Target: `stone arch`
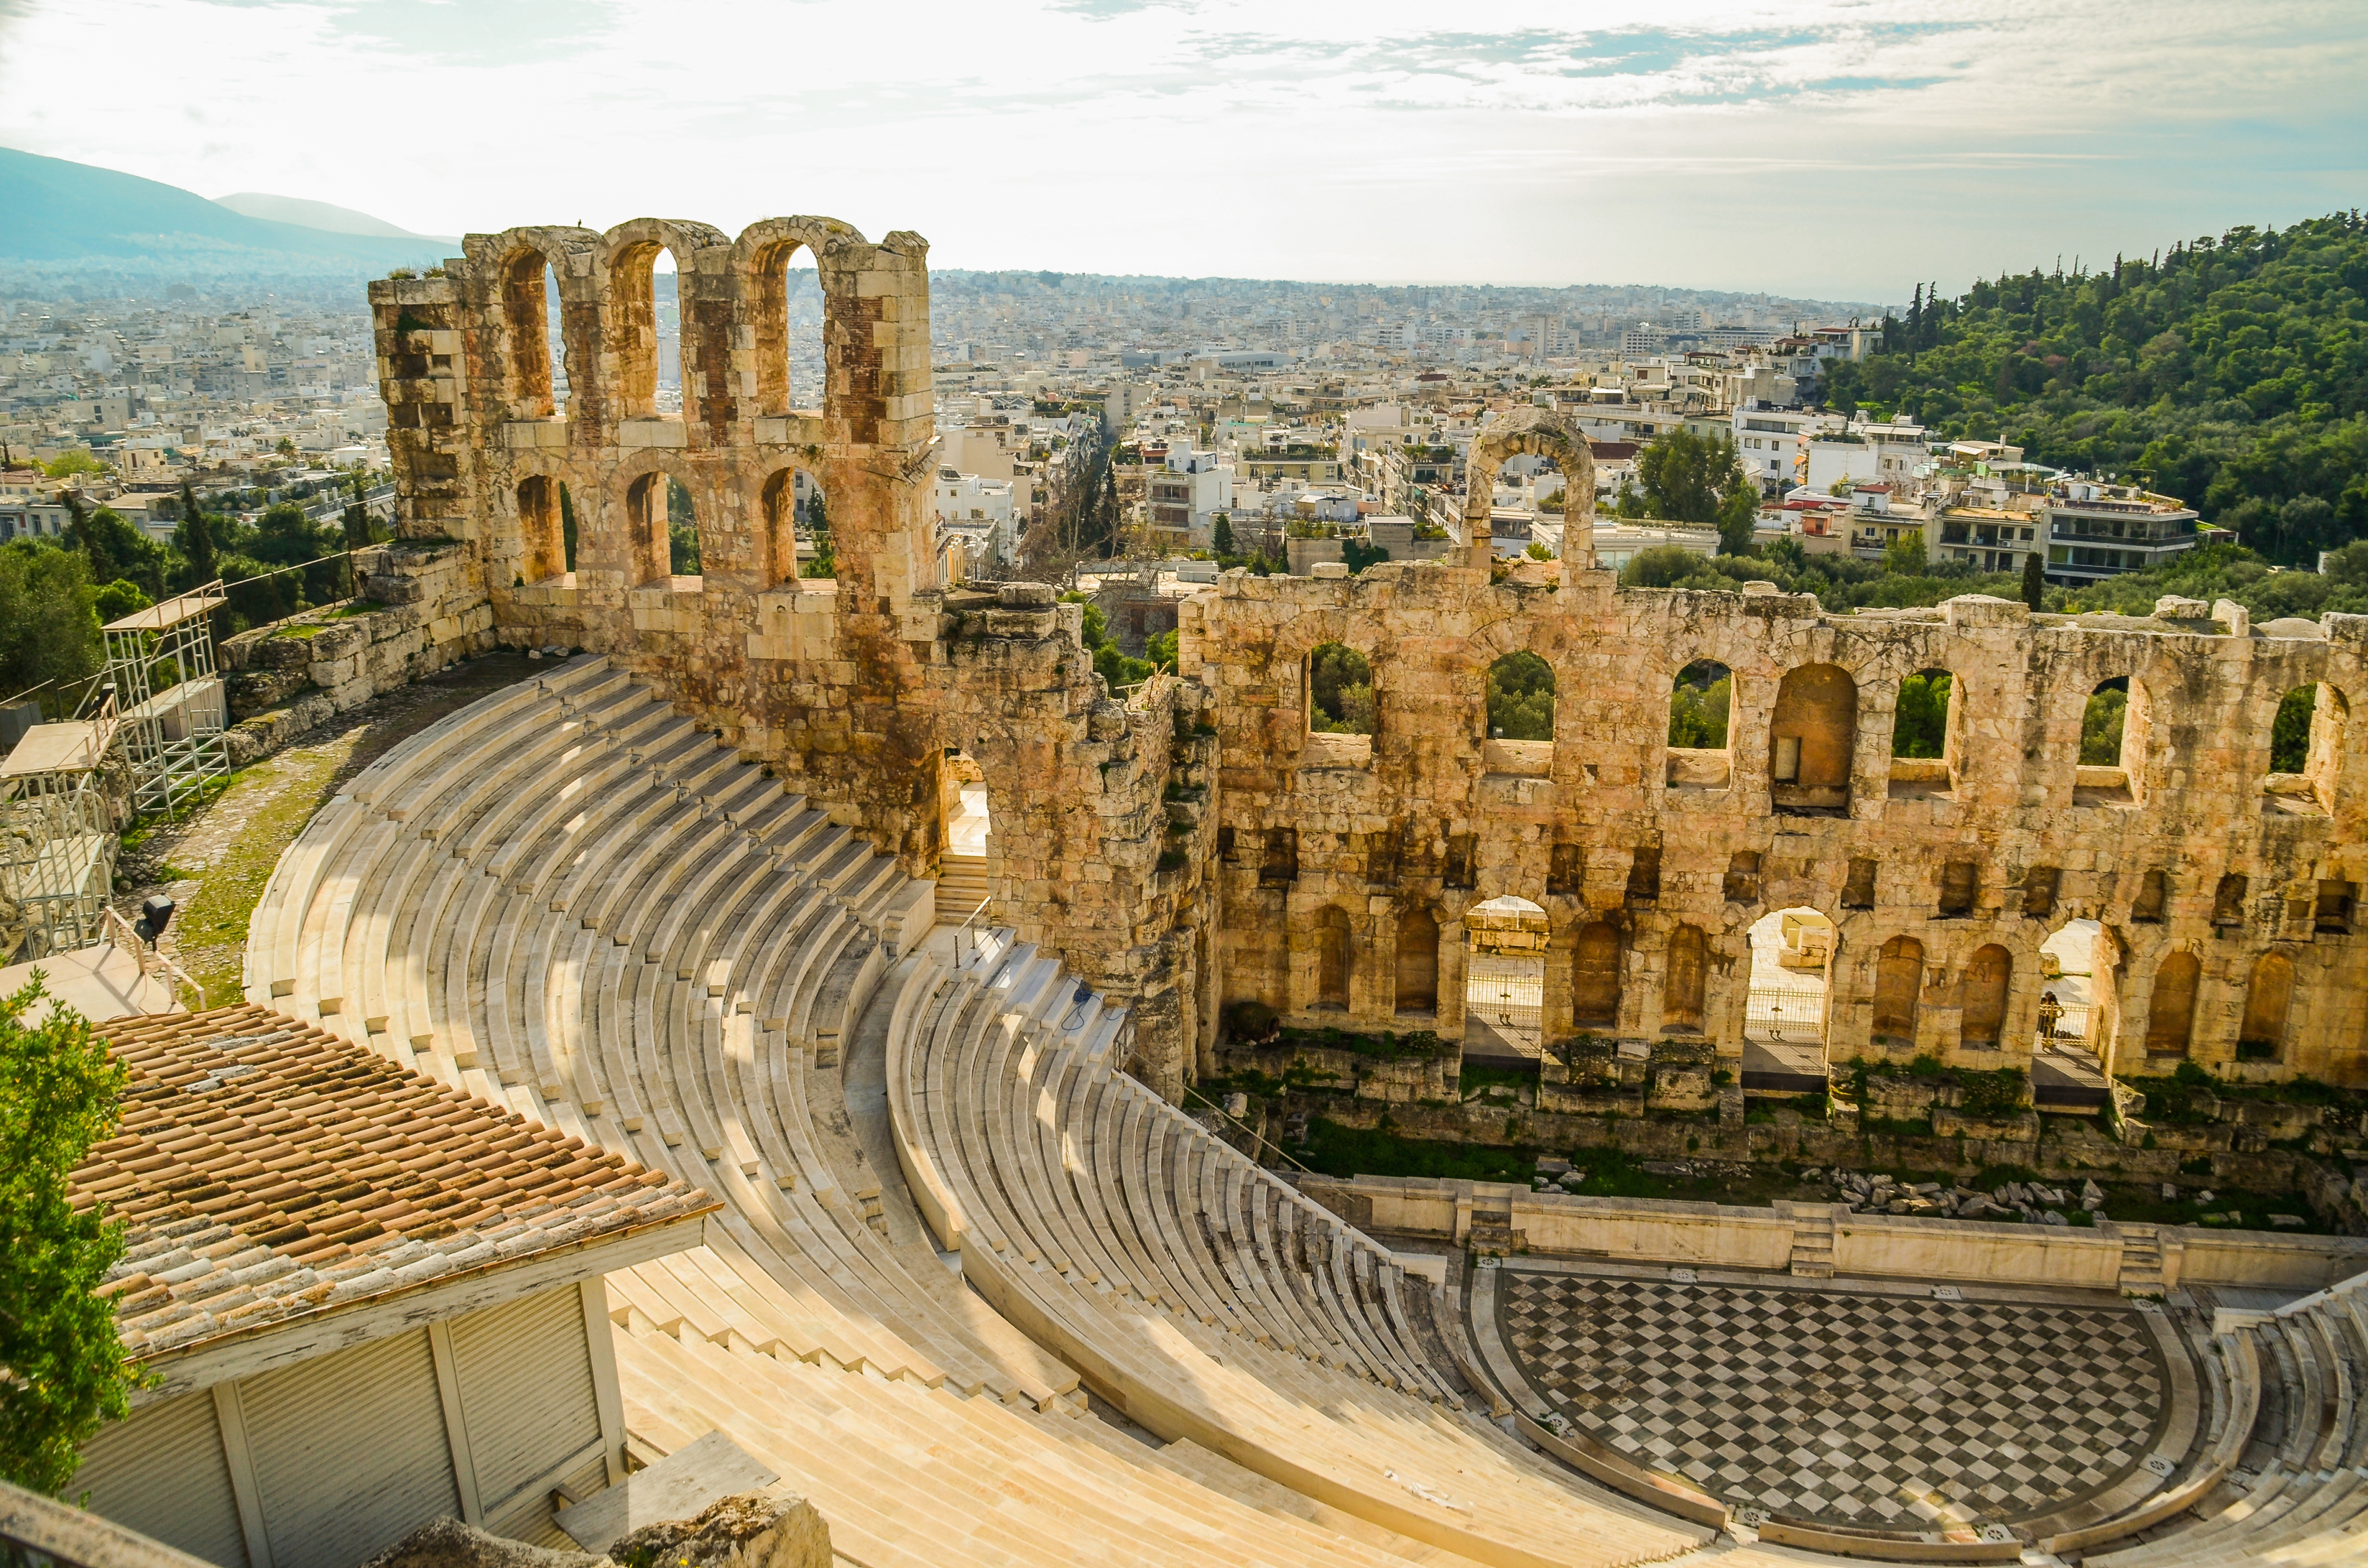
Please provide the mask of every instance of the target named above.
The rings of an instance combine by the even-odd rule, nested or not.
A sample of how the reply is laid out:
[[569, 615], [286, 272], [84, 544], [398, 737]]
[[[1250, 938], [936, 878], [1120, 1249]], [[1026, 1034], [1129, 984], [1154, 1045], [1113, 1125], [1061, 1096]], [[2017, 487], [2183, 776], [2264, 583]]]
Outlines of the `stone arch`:
[[2285, 692], [2274, 714], [2269, 739], [2269, 769], [2262, 786], [2271, 810], [2331, 814], [2335, 812], [2349, 703], [2340, 689], [2324, 681], [2303, 683]]
[[1707, 943], [1702, 930], [1691, 924], [1679, 925], [1670, 935], [1665, 964], [1665, 977], [1661, 1024], [1664, 1031], [1698, 1032], [1702, 1028], [1708, 965]]
[[2146, 771], [2152, 750], [2151, 702], [2146, 686], [2133, 673], [2100, 678], [2083, 700], [2076, 783], [2076, 804], [2096, 805], [2139, 803], [2145, 800]]
[[2012, 955], [2006, 947], [1993, 942], [1977, 949], [1969, 960], [1964, 979], [1960, 1012], [1959, 1043], [1966, 1049], [1997, 1050], [2003, 1040], [2012, 985], [2014, 966]]
[[1731, 778], [1731, 748], [1735, 724], [1735, 676], [1731, 666], [1714, 657], [1692, 659], [1677, 671], [1670, 684], [1666, 732], [1666, 783], [1671, 790], [1726, 788]]
[[1346, 1010], [1349, 1005], [1352, 977], [1351, 940], [1349, 914], [1336, 905], [1326, 904], [1315, 912], [1310, 929], [1315, 968], [1310, 1006], [1316, 1008]]
[[1465, 525], [1470, 565], [1487, 570], [1493, 563], [1491, 504], [1496, 480], [1506, 460], [1517, 454], [1554, 457], [1565, 476], [1565, 494], [1576, 499], [1576, 509], [1565, 513], [1564, 557], [1567, 571], [1589, 570], [1596, 565], [1592, 540], [1594, 482], [1591, 451], [1584, 436], [1558, 411], [1533, 406], [1511, 410], [1485, 425], [1472, 444], [1466, 464]]
[[1615, 1028], [1618, 1024], [1622, 989], [1622, 945], [1619, 931], [1609, 922], [1598, 919], [1580, 927], [1571, 950], [1573, 1025], [1581, 1029]]
[[[816, 216], [765, 219], [748, 226], [734, 244], [733, 264], [746, 306], [753, 356], [740, 390], [760, 415], [776, 416], [791, 414], [798, 392], [790, 370], [791, 336], [788, 326], [788, 271], [801, 250], [815, 260], [818, 281], [828, 290], [820, 268], [827, 247], [836, 243], [861, 243], [861, 234], [846, 223]], [[810, 412], [825, 405], [825, 387], [818, 385], [807, 390]]]
[[2238, 1059], [2278, 1061], [2283, 1057], [2290, 1017], [2294, 969], [2289, 957], [2273, 949], [2259, 956], [2248, 980], [2245, 1005], [2237, 1042]]
[[518, 575], [529, 585], [562, 578], [570, 569], [562, 517], [561, 481], [546, 474], [529, 474], [518, 482], [514, 495], [521, 548]]
[[1488, 739], [1550, 743], [1554, 739], [1557, 678], [1551, 661], [1527, 648], [1518, 648], [1497, 658], [1485, 669], [1482, 684], [1484, 736]]
[[549, 418], [555, 413], [549, 325], [550, 304], [545, 279], [550, 260], [540, 248], [521, 244], [507, 252], [495, 266], [501, 305], [504, 369], [503, 393], [507, 419], [527, 420]]
[[677, 341], [682, 357], [681, 376], [686, 408], [692, 400], [692, 389], [710, 368], [698, 364], [697, 335], [689, 327], [689, 298], [701, 251], [728, 244], [720, 232], [703, 223], [637, 218], [612, 228], [601, 236], [600, 266], [606, 279], [606, 347], [614, 368], [613, 405], [621, 419], [655, 416], [659, 366], [659, 340], [654, 288], [655, 263], [661, 250], [672, 255], [677, 267]]
[[1416, 907], [1400, 914], [1395, 931], [1395, 1011], [1399, 1014], [1437, 1012], [1440, 928], [1437, 916], [1427, 907]]
[[2182, 949], [2167, 953], [2156, 969], [2150, 990], [2144, 1051], [2148, 1057], [2187, 1057], [2191, 1049], [2194, 1014], [2201, 980], [2201, 962], [2193, 953]]
[[[823, 506], [824, 492], [817, 474], [803, 464], [795, 464], [776, 470], [766, 478], [759, 488], [757, 513], [759, 522], [757, 565], [766, 585], [799, 585], [808, 566], [818, 580], [831, 577], [831, 563], [814, 533], [811, 514]], [[800, 498], [800, 478], [808, 495]], [[800, 540], [808, 545], [802, 558]]]
[[1872, 1024], [1873, 1034], [1877, 1040], [1912, 1045], [1916, 1038], [1923, 982], [1924, 950], [1920, 940], [1899, 935], [1884, 943], [1877, 955]]
[[624, 526], [622, 531], [624, 575], [628, 586], [667, 586], [673, 575], [669, 547], [667, 493], [668, 483], [684, 483], [665, 465], [654, 465], [631, 473], [620, 481], [619, 497]]
[[1840, 814], [1849, 812], [1855, 756], [1858, 704], [1857, 683], [1848, 670], [1830, 663], [1794, 666], [1782, 676], [1769, 730], [1769, 773], [1772, 802], [1781, 812]]

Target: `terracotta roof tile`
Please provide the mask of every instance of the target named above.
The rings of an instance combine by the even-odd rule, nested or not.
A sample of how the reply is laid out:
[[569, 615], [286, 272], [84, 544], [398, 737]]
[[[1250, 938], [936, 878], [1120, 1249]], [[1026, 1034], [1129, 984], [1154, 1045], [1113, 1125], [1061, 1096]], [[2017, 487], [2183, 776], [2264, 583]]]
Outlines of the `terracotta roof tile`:
[[126, 1253], [99, 1292], [113, 1301], [127, 1353], [136, 1360], [328, 1307], [341, 1307], [443, 1277], [655, 1223], [688, 1218], [719, 1207], [705, 1193], [421, 1076], [305, 1023], [254, 1005], [116, 1022], [101, 1028], [129, 1073], [119, 1134], [95, 1146], [72, 1178], [77, 1208], [101, 1202], [126, 1225]]

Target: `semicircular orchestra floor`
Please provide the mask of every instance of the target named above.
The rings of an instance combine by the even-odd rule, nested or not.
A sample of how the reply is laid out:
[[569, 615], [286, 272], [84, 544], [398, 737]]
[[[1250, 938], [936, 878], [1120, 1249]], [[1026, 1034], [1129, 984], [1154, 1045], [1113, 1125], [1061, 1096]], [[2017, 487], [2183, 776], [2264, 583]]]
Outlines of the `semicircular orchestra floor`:
[[1506, 1259], [1492, 1291], [1475, 1296], [1475, 1325], [1552, 1411], [1647, 1469], [1682, 1476], [1740, 1510], [1893, 1532], [2028, 1521], [2072, 1508], [2125, 1483], [2164, 1446], [2175, 1400], [2192, 1401], [2189, 1353], [2158, 1316], [2097, 1292], [1991, 1290], [1728, 1275], [1694, 1283], [1686, 1271]]

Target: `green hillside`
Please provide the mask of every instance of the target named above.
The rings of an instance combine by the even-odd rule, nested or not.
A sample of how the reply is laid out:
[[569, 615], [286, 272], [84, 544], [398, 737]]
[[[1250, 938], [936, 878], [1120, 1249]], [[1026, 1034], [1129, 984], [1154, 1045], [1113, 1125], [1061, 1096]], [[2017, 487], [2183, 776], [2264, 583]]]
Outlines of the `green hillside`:
[[347, 234], [248, 217], [179, 187], [98, 167], [0, 148], [0, 263], [83, 264], [123, 269], [152, 267], [202, 273], [375, 274], [397, 265], [434, 264], [448, 254], [441, 241]]
[[2005, 439], [2048, 465], [2141, 477], [2157, 490], [2185, 498], [2271, 561], [2308, 565], [2319, 551], [2368, 536], [2368, 223], [2355, 211], [2300, 222], [2283, 231], [2241, 227], [2106, 269], [2021, 275], [1978, 282], [1962, 299], [1928, 301], [1920, 290], [1907, 320], [1889, 322], [1882, 350], [1861, 363], [1832, 366], [1824, 383], [1829, 403], [1906, 413], [1951, 436]]

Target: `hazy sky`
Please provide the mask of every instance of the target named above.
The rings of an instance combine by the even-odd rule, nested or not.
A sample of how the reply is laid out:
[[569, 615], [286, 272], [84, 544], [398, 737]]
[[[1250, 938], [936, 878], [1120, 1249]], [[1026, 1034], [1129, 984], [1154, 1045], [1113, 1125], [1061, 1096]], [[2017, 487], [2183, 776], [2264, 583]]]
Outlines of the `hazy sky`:
[[936, 266], [1386, 280], [1645, 282], [1890, 301], [1924, 278], [1954, 290], [1978, 274], [2135, 252], [2237, 222], [2278, 222], [2368, 200], [2368, 0], [0, 0], [0, 144], [115, 167], [213, 195], [250, 189], [336, 201], [427, 233], [663, 213], [736, 228], [760, 215], [808, 211], [928, 236]]

